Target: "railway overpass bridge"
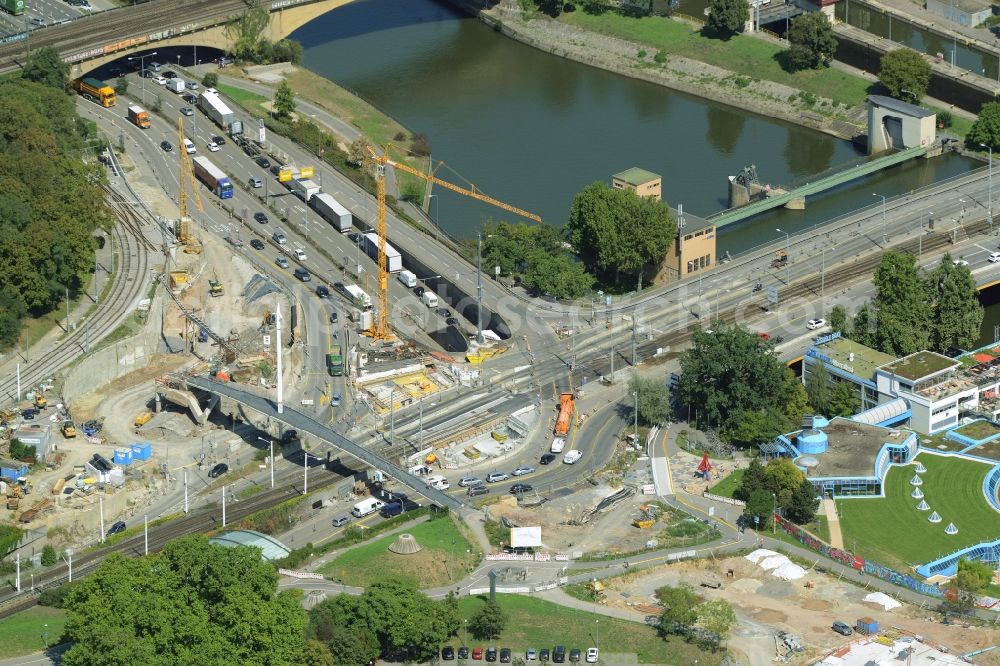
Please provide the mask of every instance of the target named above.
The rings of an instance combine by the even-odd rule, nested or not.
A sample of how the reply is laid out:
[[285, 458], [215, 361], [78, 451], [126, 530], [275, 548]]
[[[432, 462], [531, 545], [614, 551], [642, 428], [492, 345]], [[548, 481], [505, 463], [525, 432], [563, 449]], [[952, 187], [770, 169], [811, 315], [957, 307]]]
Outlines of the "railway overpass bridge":
[[[228, 49], [233, 45], [232, 35], [225, 29], [228, 21], [246, 11], [253, 2], [249, 0], [152, 0], [143, 4], [91, 14], [69, 22], [33, 31], [30, 36], [30, 47], [55, 46], [65, 61], [72, 63], [71, 76], [78, 77], [111, 61], [150, 49], [174, 46], [200, 46]], [[285, 37], [320, 15], [346, 4], [352, 0], [268, 0], [257, 5], [269, 12], [269, 20], [261, 36], [274, 42]], [[23, 65], [28, 45], [28, 33], [10, 36], [0, 47], [0, 72], [16, 69]]]
[[273, 402], [268, 399], [238, 388], [236, 385], [200, 376], [180, 378], [190, 388], [195, 388], [231, 400], [299, 431], [308, 433], [321, 440], [326, 442], [404, 484], [437, 505], [457, 511], [466, 507], [461, 501], [441, 491], [427, 487], [423, 481], [382, 457], [368, 450], [305, 414], [287, 406], [279, 414]]

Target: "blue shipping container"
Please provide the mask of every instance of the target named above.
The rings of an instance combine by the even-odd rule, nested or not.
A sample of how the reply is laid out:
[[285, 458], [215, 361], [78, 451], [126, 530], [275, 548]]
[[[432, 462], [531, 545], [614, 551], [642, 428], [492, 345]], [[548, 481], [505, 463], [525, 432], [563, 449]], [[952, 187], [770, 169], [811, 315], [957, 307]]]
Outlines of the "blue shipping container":
[[0, 465], [0, 478], [8, 479], [14, 481], [21, 477], [27, 477], [29, 470], [29, 466], [18, 462], [5, 462]]
[[115, 449], [113, 457], [113, 463], [120, 465], [129, 465], [132, 461], [132, 450], [129, 448], [123, 448], [121, 449]]
[[151, 457], [152, 447], [150, 442], [143, 442], [141, 443], [134, 443], [131, 445], [132, 457], [133, 460], [148, 461]]

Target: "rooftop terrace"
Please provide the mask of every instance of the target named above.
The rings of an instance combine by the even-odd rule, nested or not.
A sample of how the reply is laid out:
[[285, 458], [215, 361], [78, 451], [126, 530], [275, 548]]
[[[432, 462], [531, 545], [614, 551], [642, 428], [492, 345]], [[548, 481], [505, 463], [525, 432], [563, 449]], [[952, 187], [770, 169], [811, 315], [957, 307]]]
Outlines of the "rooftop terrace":
[[924, 350], [914, 353], [890, 363], [880, 366], [883, 371], [913, 382], [941, 372], [961, 364], [957, 361], [934, 352]]
[[829, 358], [833, 365], [864, 379], [872, 379], [875, 373], [875, 369], [895, 360], [893, 356], [872, 349], [852, 340], [842, 337], [838, 337], [814, 346], [818, 351]]
[[[857, 422], [844, 418], [835, 418], [828, 426], [822, 429], [828, 436], [828, 448], [826, 452], [814, 456], [819, 463], [811, 470], [809, 477], [817, 478], [873, 477], [875, 470], [875, 459], [884, 444], [902, 445], [913, 433], [907, 430], [891, 429]], [[800, 432], [797, 432], [791, 439], [794, 445]]]

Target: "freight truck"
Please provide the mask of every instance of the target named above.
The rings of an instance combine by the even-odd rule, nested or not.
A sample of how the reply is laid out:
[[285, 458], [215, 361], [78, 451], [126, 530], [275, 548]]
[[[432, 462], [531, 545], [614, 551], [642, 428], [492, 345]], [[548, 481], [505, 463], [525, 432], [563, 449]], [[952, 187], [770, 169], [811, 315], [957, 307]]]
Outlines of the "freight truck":
[[223, 171], [216, 166], [204, 156], [197, 156], [192, 159], [195, 175], [217, 196], [222, 199], [232, 198], [233, 194], [233, 186], [230, 180]]
[[[401, 254], [387, 242], [385, 248], [387, 265], [386, 270], [391, 273], [399, 272], [402, 268]], [[378, 262], [379, 251], [378, 246], [379, 242], [377, 233], [371, 232], [363, 235], [365, 252], [374, 260]]]
[[572, 422], [572, 418], [574, 411], [574, 401], [572, 393], [562, 393], [560, 396], [560, 406], [556, 424], [554, 434], [558, 436], [564, 436], [568, 434]]
[[310, 199], [310, 205], [318, 214], [332, 225], [337, 230], [342, 233], [352, 230], [353, 226], [353, 219], [352, 214], [329, 194], [321, 192]]
[[286, 165], [279, 168], [278, 173], [278, 178], [279, 182], [286, 183], [292, 180], [300, 180], [311, 179], [314, 174], [314, 167], [311, 166], [307, 167], [297, 168], [291, 165]]
[[132, 105], [128, 107], [128, 120], [138, 127], [145, 129], [150, 128], [150, 119], [147, 112], [137, 105]]
[[335, 343], [330, 346], [330, 351], [326, 356], [327, 369], [330, 376], [339, 376], [343, 375], [343, 357], [340, 344]]
[[360, 309], [368, 309], [372, 307], [372, 302], [370, 296], [356, 285], [345, 285], [343, 289], [344, 294], [350, 299], [354, 306]]
[[199, 100], [199, 107], [218, 125], [224, 129], [229, 129], [235, 118], [234, 114], [230, 108], [220, 99], [218, 92], [214, 89], [210, 88], [201, 93]]
[[315, 196], [321, 193], [321, 189], [314, 181], [307, 179], [293, 179], [285, 183], [290, 191], [307, 203]]
[[102, 81], [93, 77], [87, 77], [74, 80], [73, 87], [79, 94], [85, 98], [100, 104], [104, 107], [108, 108], [116, 105], [117, 100], [114, 88]]
[[20, 15], [24, 13], [26, 5], [25, 0], [0, 0], [0, 8], [14, 15]]

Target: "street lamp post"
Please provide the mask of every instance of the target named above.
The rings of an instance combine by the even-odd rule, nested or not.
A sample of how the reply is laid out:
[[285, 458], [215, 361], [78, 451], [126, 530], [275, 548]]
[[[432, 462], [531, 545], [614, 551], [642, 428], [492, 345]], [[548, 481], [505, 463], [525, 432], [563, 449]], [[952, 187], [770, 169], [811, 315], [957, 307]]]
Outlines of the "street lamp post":
[[481, 246], [482, 242], [482, 233], [477, 231], [477, 342], [481, 345], [484, 341], [482, 327], [482, 272], [481, 268], [482, 258]]
[[597, 648], [599, 653], [599, 619], [595, 619], [596, 629], [596, 643], [595, 647]]
[[433, 218], [433, 223], [434, 221], [435, 226], [439, 226], [439, 210], [438, 195], [435, 194], [431, 194], [427, 196], [430, 199], [434, 199], [435, 209], [435, 214]]
[[990, 233], [992, 234], [993, 215], [992, 214], [992, 146], [988, 146], [984, 144], [980, 143], [980, 146], [988, 148], [989, 153], [988, 174], [988, 220], [990, 228]]
[[638, 443], [638, 391], [634, 391], [632, 395], [634, 399], [634, 432], [637, 445]]
[[786, 237], [786, 255], [785, 259], [786, 277], [786, 286], [790, 286], [790, 234], [784, 231], [779, 228], [774, 229], [779, 233], [783, 233]]
[[140, 72], [139, 70], [141, 85], [141, 91], [142, 103], [145, 104], [145, 71], [144, 59], [157, 55], [156, 51], [148, 54], [130, 57], [126, 58], [129, 62], [135, 59], [140, 59]]
[[877, 197], [881, 197], [882, 201], [882, 226], [883, 248], [884, 248], [888, 241], [886, 225], [886, 198], [884, 195], [880, 195], [876, 193], [873, 193], [873, 196]]
[[836, 246], [834, 246], [821, 249], [821, 309], [825, 310], [825, 252], [829, 250], [834, 250]]

